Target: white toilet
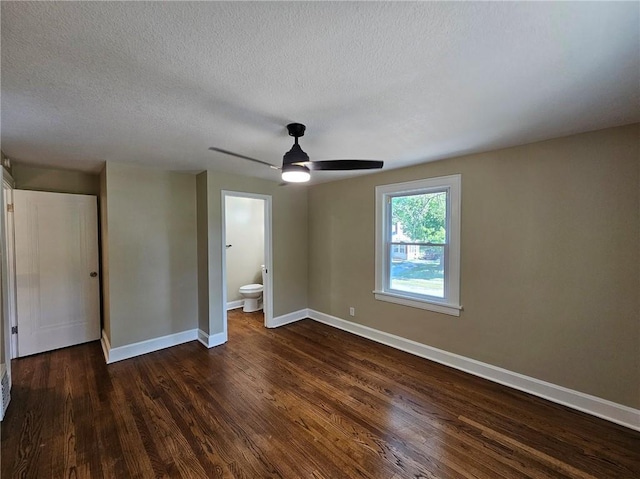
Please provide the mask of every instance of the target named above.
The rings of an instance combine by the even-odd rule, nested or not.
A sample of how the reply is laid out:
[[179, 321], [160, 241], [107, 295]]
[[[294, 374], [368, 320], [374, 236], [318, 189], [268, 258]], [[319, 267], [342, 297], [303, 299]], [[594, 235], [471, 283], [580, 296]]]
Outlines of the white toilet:
[[[248, 284], [240, 287], [239, 292], [244, 299], [243, 306], [243, 312], [253, 312], [261, 310], [263, 306], [262, 296], [263, 292], [263, 284], [253, 284]], [[265, 280], [265, 266], [261, 264], [263, 283]]]

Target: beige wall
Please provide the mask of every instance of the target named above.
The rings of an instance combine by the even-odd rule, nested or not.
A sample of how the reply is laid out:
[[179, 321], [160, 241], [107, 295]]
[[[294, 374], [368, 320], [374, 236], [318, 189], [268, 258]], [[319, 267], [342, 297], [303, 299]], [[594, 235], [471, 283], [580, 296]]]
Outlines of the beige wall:
[[108, 283], [110, 340], [112, 348], [197, 328], [198, 319], [196, 228], [196, 175], [171, 172], [108, 162], [106, 166], [106, 184], [108, 232]]
[[107, 338], [111, 338], [110, 315], [109, 271], [108, 215], [107, 190], [107, 175], [106, 164], [99, 176], [99, 214], [100, 236], [100, 249], [101, 267], [100, 271], [101, 289], [101, 311], [102, 327], [106, 334]]
[[[640, 153], [639, 149], [640, 127], [636, 124], [481, 154], [467, 156], [311, 187], [309, 194], [309, 308], [494, 365], [632, 407], [640, 407]], [[374, 186], [456, 173], [462, 173], [461, 301], [464, 307], [460, 318], [374, 300]], [[356, 307], [356, 317], [348, 316], [348, 307]]]
[[78, 194], [100, 195], [100, 182], [99, 175], [75, 171], [38, 167], [14, 163], [12, 170], [12, 175], [15, 181], [15, 187], [18, 189]]
[[197, 227], [197, 260], [198, 294], [198, 325], [201, 330], [207, 332], [209, 331], [209, 271], [208, 266], [209, 262], [208, 215], [208, 207], [207, 172], [202, 172], [196, 176]]
[[227, 303], [243, 299], [238, 290], [242, 286], [254, 283], [262, 283], [261, 267], [264, 263], [264, 200], [252, 198], [246, 198], [226, 196], [225, 225], [226, 243], [233, 245], [226, 250]]
[[307, 189], [293, 185], [282, 188], [275, 182], [230, 174], [207, 171], [209, 247], [208, 251], [209, 273], [209, 329], [204, 331], [210, 334], [222, 333], [223, 329], [223, 312], [226, 307], [222, 300], [222, 267], [221, 263], [222, 233], [221, 195], [223, 190], [260, 194], [272, 196], [272, 257], [273, 313], [274, 317], [307, 308], [308, 258], [307, 213]]

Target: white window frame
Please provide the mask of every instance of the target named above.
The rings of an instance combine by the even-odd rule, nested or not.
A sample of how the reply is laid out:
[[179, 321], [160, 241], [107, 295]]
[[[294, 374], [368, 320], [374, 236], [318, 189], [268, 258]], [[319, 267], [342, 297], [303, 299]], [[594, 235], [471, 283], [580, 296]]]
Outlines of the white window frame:
[[[462, 307], [460, 303], [460, 229], [461, 207], [461, 174], [445, 176], [400, 183], [376, 186], [376, 254], [375, 261], [376, 281], [374, 293], [375, 299], [417, 308], [458, 316]], [[448, 192], [447, 209], [447, 252], [445, 262], [445, 281], [444, 286], [445, 298], [441, 300], [437, 298], [400, 292], [389, 288], [390, 262], [388, 245], [391, 241], [390, 216], [390, 199], [395, 196], [424, 194], [444, 190]]]

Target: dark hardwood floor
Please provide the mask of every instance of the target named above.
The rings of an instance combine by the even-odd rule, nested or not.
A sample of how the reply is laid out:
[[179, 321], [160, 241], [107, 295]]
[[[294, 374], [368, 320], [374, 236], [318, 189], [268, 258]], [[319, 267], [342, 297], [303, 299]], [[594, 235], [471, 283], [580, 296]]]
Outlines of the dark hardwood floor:
[[97, 342], [13, 361], [12, 401], [1, 428], [1, 478], [176, 478], [530, 478], [640, 478], [640, 433], [586, 415], [308, 320], [273, 330], [262, 328], [262, 314], [243, 314], [238, 310], [229, 315], [229, 343], [209, 350], [196, 341], [107, 366]]

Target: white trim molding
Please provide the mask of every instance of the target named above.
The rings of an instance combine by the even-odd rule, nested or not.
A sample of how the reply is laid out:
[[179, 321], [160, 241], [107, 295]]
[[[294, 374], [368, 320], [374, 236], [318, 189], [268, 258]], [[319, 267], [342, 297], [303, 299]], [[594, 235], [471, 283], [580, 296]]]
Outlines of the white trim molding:
[[309, 309], [303, 309], [273, 318], [266, 326], [269, 328], [274, 328], [286, 325], [300, 320], [309, 318]]
[[226, 310], [231, 310], [239, 308], [242, 308], [244, 304], [244, 300], [237, 300], [235, 301], [227, 302]]
[[310, 309], [307, 316], [316, 321], [409, 353], [468, 373], [548, 400], [586, 413], [632, 429], [640, 431], [640, 410], [636, 409], [594, 396], [530, 377], [495, 366], [426, 345], [333, 316]]
[[420, 300], [411, 300], [408, 296], [395, 294], [384, 291], [379, 291], [375, 290], [373, 291], [375, 299], [402, 305], [446, 314], [454, 316], [460, 316], [460, 310], [462, 310], [462, 306], [449, 304], [439, 304], [433, 301], [427, 302]]
[[224, 344], [228, 341], [228, 337], [226, 332], [217, 333], [212, 335], [209, 335], [205, 332], [198, 328], [197, 337], [198, 341], [206, 347], [210, 348]]
[[194, 329], [130, 344], [123, 346], [112, 348], [104, 330], [102, 332], [101, 342], [105, 359], [108, 364], [167, 348], [188, 342], [198, 339], [198, 330]]

